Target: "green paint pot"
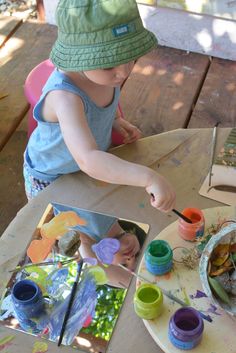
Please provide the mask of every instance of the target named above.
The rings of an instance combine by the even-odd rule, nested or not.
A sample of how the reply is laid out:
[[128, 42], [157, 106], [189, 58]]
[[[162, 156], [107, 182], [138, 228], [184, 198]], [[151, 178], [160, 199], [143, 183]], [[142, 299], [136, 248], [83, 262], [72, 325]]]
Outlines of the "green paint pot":
[[151, 273], [155, 275], [159, 275], [159, 276], [169, 272], [172, 268], [173, 264], [173, 252], [168, 242], [167, 242], [163, 240], [152, 240], [148, 245], [145, 251], [145, 265], [147, 270]]
[[134, 309], [137, 315], [142, 318], [148, 320], [157, 318], [162, 312], [163, 308], [163, 295], [159, 287], [154, 284], [145, 284], [147, 283], [140, 285], [138, 289], [136, 291], [134, 297]]

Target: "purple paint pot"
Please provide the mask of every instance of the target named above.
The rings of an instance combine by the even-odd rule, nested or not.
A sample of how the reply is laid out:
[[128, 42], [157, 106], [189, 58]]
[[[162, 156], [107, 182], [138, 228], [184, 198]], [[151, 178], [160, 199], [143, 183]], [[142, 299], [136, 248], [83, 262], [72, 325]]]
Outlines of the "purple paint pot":
[[192, 349], [198, 345], [201, 341], [204, 327], [203, 321], [198, 311], [191, 307], [184, 307], [177, 310], [170, 319], [168, 336], [173, 345], [180, 349], [184, 350], [188, 350]]

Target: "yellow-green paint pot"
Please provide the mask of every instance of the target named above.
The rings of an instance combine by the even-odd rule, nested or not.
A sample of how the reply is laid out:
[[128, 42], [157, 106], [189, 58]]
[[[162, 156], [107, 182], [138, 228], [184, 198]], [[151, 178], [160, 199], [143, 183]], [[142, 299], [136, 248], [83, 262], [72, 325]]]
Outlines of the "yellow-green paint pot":
[[137, 315], [142, 318], [148, 320], [157, 318], [162, 312], [163, 308], [163, 296], [162, 292], [159, 287], [154, 284], [149, 284], [145, 283], [145, 284], [140, 285], [138, 289], [136, 291], [134, 297], [134, 309]]

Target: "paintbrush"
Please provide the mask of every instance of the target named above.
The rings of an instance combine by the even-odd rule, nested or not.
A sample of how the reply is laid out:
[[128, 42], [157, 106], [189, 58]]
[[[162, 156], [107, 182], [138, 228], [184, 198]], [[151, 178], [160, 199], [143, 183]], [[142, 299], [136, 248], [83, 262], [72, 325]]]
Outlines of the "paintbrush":
[[[159, 286], [159, 284], [156, 286], [158, 286], [165, 296], [177, 303], [184, 307], [187, 307], [190, 306], [183, 301], [172, 294], [170, 292]], [[152, 282], [146, 278], [141, 275], [138, 274], [122, 265], [123, 264], [119, 264], [119, 266], [140, 280], [151, 284], [154, 284], [154, 282]], [[211, 316], [206, 315], [200, 311], [198, 311], [202, 318], [207, 321], [212, 323], [212, 319], [209, 317]]]
[[25, 269], [36, 266], [36, 267], [45, 266], [50, 266], [58, 264], [61, 264], [62, 266], [70, 263], [74, 261], [78, 260], [78, 256], [76, 256], [66, 260], [47, 261], [45, 262], [31, 263], [20, 266], [16, 266], [15, 269], [9, 270], [9, 272], [18, 272], [24, 269]]
[[75, 280], [72, 287], [68, 304], [64, 318], [58, 342], [58, 344], [56, 345], [60, 346], [63, 339], [64, 334], [66, 327], [70, 314], [73, 303], [75, 296], [77, 288], [78, 282], [81, 272], [83, 265], [83, 260], [82, 260], [78, 263], [77, 274]]
[[172, 209], [172, 213], [173, 212], [181, 218], [186, 222], [192, 224], [193, 223], [191, 219], [187, 217], [186, 216], [175, 209]]
[[209, 187], [211, 186], [212, 172], [213, 165], [215, 152], [216, 143], [217, 135], [217, 127], [219, 124], [219, 122], [217, 122], [213, 129], [212, 140], [211, 152], [211, 156], [209, 172]]
[[[187, 217], [183, 214], [175, 209], [172, 209], [172, 213], [173, 212], [181, 218], [186, 222], [191, 224], [193, 223], [191, 219]], [[155, 200], [154, 194], [152, 193], [151, 192], [151, 197]]]

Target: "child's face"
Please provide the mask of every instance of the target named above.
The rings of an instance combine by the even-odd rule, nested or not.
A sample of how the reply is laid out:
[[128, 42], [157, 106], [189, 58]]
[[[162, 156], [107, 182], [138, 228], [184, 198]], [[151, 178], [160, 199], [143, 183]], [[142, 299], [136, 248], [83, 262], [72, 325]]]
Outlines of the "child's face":
[[91, 81], [97, 84], [106, 86], [117, 87], [122, 85], [122, 84], [125, 80], [130, 74], [132, 70], [134, 65], [134, 61], [131, 61], [131, 62], [107, 69], [99, 69], [87, 71], [84, 71], [84, 75]]
[[120, 249], [115, 255], [113, 260], [113, 264], [119, 264], [119, 263], [124, 265], [131, 270], [134, 270], [136, 259], [136, 257], [140, 250], [140, 246], [139, 242], [137, 238], [134, 234], [130, 233], [126, 233], [119, 239], [120, 243]]

